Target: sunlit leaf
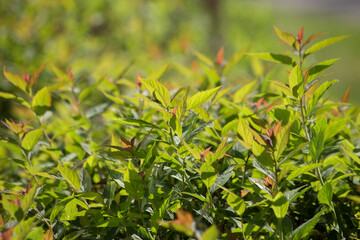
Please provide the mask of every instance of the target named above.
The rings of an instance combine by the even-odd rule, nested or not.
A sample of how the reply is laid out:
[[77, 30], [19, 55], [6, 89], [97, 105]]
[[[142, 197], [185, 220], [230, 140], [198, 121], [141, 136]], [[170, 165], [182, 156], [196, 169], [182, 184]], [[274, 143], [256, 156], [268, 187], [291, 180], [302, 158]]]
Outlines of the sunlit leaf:
[[22, 147], [27, 150], [29, 151], [32, 150], [41, 137], [43, 133], [43, 129], [37, 129], [30, 131], [27, 133], [26, 134], [22, 141]]
[[187, 104], [187, 109], [190, 110], [191, 110], [203, 104], [213, 98], [215, 94], [219, 89], [221, 87], [217, 87], [215, 88], [203, 91], [198, 92], [194, 95], [188, 99]]
[[290, 57], [286, 55], [281, 54], [267, 53], [249, 53], [246, 55], [254, 56], [264, 60], [280, 63], [287, 65], [290, 65], [295, 66], [296, 64], [294, 60]]
[[79, 176], [77, 172], [73, 170], [59, 164], [57, 167], [57, 168], [61, 174], [64, 179], [76, 190], [78, 190], [79, 189], [81, 185]]
[[304, 56], [305, 57], [313, 53], [322, 49], [323, 48], [333, 44], [345, 38], [349, 37], [349, 35], [345, 35], [347, 36], [340, 36], [326, 39], [321, 41], [317, 43], [316, 43], [306, 50]]
[[51, 107], [51, 97], [49, 89], [46, 87], [44, 87], [36, 93], [32, 101], [32, 106], [37, 115], [43, 115], [47, 109]]

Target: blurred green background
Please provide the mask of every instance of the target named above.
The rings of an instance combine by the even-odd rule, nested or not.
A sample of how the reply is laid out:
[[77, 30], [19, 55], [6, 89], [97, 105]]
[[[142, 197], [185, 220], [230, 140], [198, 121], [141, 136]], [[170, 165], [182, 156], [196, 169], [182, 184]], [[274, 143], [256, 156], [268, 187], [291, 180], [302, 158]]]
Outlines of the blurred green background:
[[[174, 0], [170, 1], [150, 0], [93, 0], [89, 1], [71, 0], [13, 0], [0, 2], [0, 66], [6, 66], [6, 70], [20, 75], [24, 72], [31, 73], [45, 63], [52, 63], [65, 71], [71, 67], [76, 79], [89, 74], [104, 75], [117, 79], [127, 66], [131, 65], [124, 77], [134, 81], [139, 71], [145, 76], [163, 64], [171, 62], [189, 68], [196, 68], [192, 51], [196, 50], [214, 59], [219, 48], [224, 45], [226, 59], [234, 53], [251, 44], [251, 52], [268, 52], [283, 53], [290, 48], [280, 44], [273, 30], [273, 24], [285, 31], [295, 33], [304, 25], [304, 39], [316, 32], [327, 32], [323, 38], [352, 34], [352, 36], [315, 54], [308, 62], [312, 63], [338, 57], [342, 58], [328, 72], [328, 78], [341, 80], [332, 90], [328, 96], [338, 101], [348, 87], [353, 86], [350, 102], [360, 104], [360, 95], [356, 93], [360, 86], [360, 23], [359, 4], [354, 1], [341, 1], [341, 5], [329, 5], [329, 0], [317, 1], [316, 5], [310, 1], [283, 1], [279, 0], [269, 1], [231, 0]], [[238, 66], [233, 78], [255, 78], [251, 73], [251, 62], [247, 56]], [[47, 84], [51, 77], [51, 69], [47, 68], [40, 76], [39, 87]], [[179, 84], [192, 82], [182, 74], [170, 74], [171, 80]], [[0, 80], [0, 91], [15, 91], [1, 73]], [[287, 76], [281, 67], [275, 77], [285, 80]], [[5, 112], [9, 103], [1, 99], [0, 111]], [[264, 62], [264, 69], [270, 68], [274, 64]]]

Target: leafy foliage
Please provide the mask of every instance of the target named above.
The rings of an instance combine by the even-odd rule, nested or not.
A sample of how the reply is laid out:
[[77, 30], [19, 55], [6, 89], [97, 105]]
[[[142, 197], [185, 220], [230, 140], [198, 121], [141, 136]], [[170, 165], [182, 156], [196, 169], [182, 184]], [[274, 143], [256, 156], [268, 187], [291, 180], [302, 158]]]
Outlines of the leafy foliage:
[[[304, 47], [319, 35], [313, 35], [303, 42], [304, 28], [295, 36], [274, 27], [278, 37], [292, 48], [295, 55], [264, 53], [248, 53], [246, 47], [226, 61], [224, 48], [220, 49], [214, 61], [199, 52], [194, 53], [202, 70], [192, 74], [202, 80], [198, 89], [190, 87], [174, 87], [164, 80], [166, 71], [172, 66], [166, 65], [146, 77], [139, 76], [133, 81], [123, 78], [95, 77], [94, 86], [83, 85], [71, 71], [66, 72], [51, 64], [55, 83], [37, 90], [34, 77], [22, 77], [4, 70], [4, 76], [21, 91], [14, 93], [0, 93], [1, 97], [15, 102], [27, 113], [26, 122], [1, 119], [7, 130], [1, 137], [0, 150], [3, 165], [0, 183], [1, 196], [0, 227], [3, 239], [123, 239], [193, 239], [329, 239], [335, 235], [337, 239], [358, 238], [359, 234], [359, 147], [360, 109], [347, 103], [350, 89], [338, 103], [321, 97], [337, 81], [326, 81], [320, 85], [321, 74], [338, 60], [329, 60], [308, 66], [305, 57], [345, 37], [336, 37], [321, 41], [306, 49]], [[270, 81], [269, 73], [257, 71], [258, 79], [225, 88], [228, 73], [246, 55], [289, 65], [289, 75], [283, 72], [283, 79]], [[40, 76], [43, 66], [36, 73], [36, 78]]]

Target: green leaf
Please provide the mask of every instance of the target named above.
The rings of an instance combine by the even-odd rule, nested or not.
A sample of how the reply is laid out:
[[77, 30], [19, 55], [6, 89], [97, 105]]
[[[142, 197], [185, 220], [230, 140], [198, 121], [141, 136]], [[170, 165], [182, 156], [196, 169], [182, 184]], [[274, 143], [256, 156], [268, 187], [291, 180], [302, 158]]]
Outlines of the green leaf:
[[203, 54], [199, 52], [194, 50], [193, 52], [194, 54], [199, 60], [208, 65], [211, 67], [214, 67], [214, 65], [212, 61], [206, 56]]
[[162, 77], [167, 70], [169, 66], [169, 64], [167, 64], [158, 69], [152, 72], [151, 73], [146, 79], [153, 80], [155, 80], [160, 81]]
[[27, 234], [25, 239], [28, 240], [36, 240], [43, 239], [43, 233], [44, 235], [42, 227], [37, 227], [32, 229], [31, 230], [28, 234]]
[[245, 55], [250, 48], [249, 46], [245, 48], [244, 48], [238, 52], [233, 55], [228, 61], [224, 67], [222, 71], [223, 75], [225, 75], [241, 60]]
[[271, 206], [274, 212], [276, 217], [280, 219], [284, 218], [286, 214], [289, 207], [289, 203], [287, 199], [283, 194], [282, 192], [279, 192], [273, 200]]
[[43, 133], [43, 129], [37, 129], [30, 131], [27, 133], [26, 134], [22, 141], [22, 146], [24, 149], [29, 151], [32, 150], [41, 137]]
[[127, 170], [126, 171], [124, 175], [124, 179], [125, 189], [127, 193], [135, 198], [135, 199], [140, 200], [143, 198], [144, 194], [144, 185], [143, 180], [141, 176], [136, 170], [132, 162], [133, 161], [129, 161]]
[[317, 197], [319, 201], [319, 203], [325, 204], [331, 207], [333, 192], [332, 186], [331, 183], [328, 182], [324, 184], [320, 190]]
[[160, 220], [159, 225], [165, 228], [173, 230], [179, 232], [183, 233], [188, 236], [190, 237], [194, 235], [194, 232], [188, 227], [181, 224], [174, 223], [170, 222], [161, 221]]
[[317, 161], [323, 149], [325, 141], [325, 133], [327, 126], [327, 121], [325, 115], [318, 120], [312, 130], [312, 135], [313, 133], [311, 140], [309, 144], [309, 148], [311, 156], [312, 156], [313, 160]]
[[211, 160], [210, 164], [211, 164], [217, 160], [223, 158], [226, 153], [235, 143], [236, 142], [233, 142], [229, 144], [226, 145], [227, 141], [229, 137], [228, 137], [224, 139], [218, 147], [216, 151], [212, 157], [211, 156]]
[[214, 183], [216, 181], [217, 175], [214, 168], [208, 163], [206, 162], [201, 166], [200, 170], [200, 174], [201, 178], [207, 187], [208, 188], [210, 188]]
[[114, 227], [125, 226], [126, 224], [126, 223], [123, 218], [110, 218], [112, 219], [108, 219], [100, 222], [96, 225], [96, 227], [103, 228], [110, 228]]
[[170, 105], [171, 97], [169, 91], [163, 84], [156, 80], [146, 79], [142, 79], [141, 81], [145, 86], [153, 97], [161, 103], [163, 107], [168, 108]]
[[341, 149], [350, 157], [351, 157], [352, 160], [356, 162], [360, 165], [360, 158], [355, 154], [353, 150], [349, 149], [349, 147], [343, 144], [342, 143]]
[[57, 168], [64, 179], [77, 191], [80, 187], [81, 186], [80, 182], [80, 178], [76, 171], [73, 170], [59, 164], [57, 167]]
[[273, 26], [276, 33], [278, 37], [290, 46], [296, 49], [297, 50], [299, 50], [299, 45], [297, 44], [296, 37], [292, 34], [285, 32], [279, 29], [275, 26]]
[[107, 181], [103, 194], [104, 199], [104, 203], [110, 207], [115, 195], [115, 192], [117, 185], [115, 181]]
[[104, 91], [101, 92], [109, 99], [113, 102], [115, 103], [124, 105], [124, 101], [123, 99], [112, 95]]
[[314, 93], [314, 94], [310, 100], [309, 99], [306, 115], [309, 116], [310, 116], [314, 108], [320, 99], [329, 87], [333, 85], [334, 83], [338, 82], [337, 80], [333, 80], [329, 82], [328, 81], [324, 82], [320, 87], [318, 87]]
[[331, 139], [336, 135], [342, 131], [347, 125], [348, 119], [344, 118], [346, 119], [337, 119], [333, 122], [330, 123], [327, 128], [325, 132], [325, 140]]
[[317, 43], [316, 43], [306, 50], [304, 57], [306, 57], [311, 54], [322, 49], [323, 48], [333, 44], [345, 38], [349, 37], [349, 35], [344, 35], [346, 36], [340, 36], [326, 39], [321, 41]]
[[239, 119], [237, 128], [237, 132], [243, 139], [246, 145], [245, 147], [249, 149], [251, 149], [251, 148], [253, 141], [253, 135], [247, 121], [244, 119], [239, 115]]
[[0, 97], [2, 98], [11, 100], [17, 102], [26, 107], [30, 109], [31, 107], [29, 103], [27, 102], [22, 98], [15, 95], [11, 93], [1, 92], [0, 90]]
[[281, 131], [277, 134], [275, 138], [276, 140], [275, 145], [275, 149], [274, 154], [276, 162], [277, 161], [280, 159], [281, 155], [285, 150], [287, 146], [289, 140], [292, 123], [288, 123], [285, 127], [282, 127]]
[[16, 86], [22, 90], [27, 93], [29, 93], [28, 83], [22, 78], [19, 76], [6, 71], [5, 66], [4, 67], [4, 74], [5, 78], [11, 82], [12, 84]]
[[150, 128], [161, 129], [158, 126], [145, 121], [140, 119], [126, 118], [119, 118], [115, 120], [125, 125], [130, 125], [140, 127], [146, 127]]
[[249, 53], [246, 55], [254, 56], [264, 60], [280, 63], [284, 64], [289, 65], [295, 66], [296, 64], [294, 60], [290, 57], [286, 55], [270, 53]]
[[288, 238], [290, 240], [298, 240], [305, 239], [311, 232], [317, 223], [323, 213], [322, 211], [318, 213], [312, 218], [295, 229]]
[[239, 103], [241, 102], [251, 93], [255, 86], [257, 82], [258, 81], [253, 81], [244, 85], [234, 93], [234, 101], [235, 103]]
[[51, 107], [51, 97], [49, 89], [46, 87], [44, 87], [36, 93], [32, 101], [32, 106], [37, 115], [41, 115], [45, 113], [48, 108]]
[[87, 97], [97, 88], [98, 88], [98, 87], [105, 78], [103, 78], [99, 80], [94, 84], [93, 84], [81, 91], [81, 92], [79, 96], [79, 101], [82, 102], [83, 102], [83, 100]]
[[170, 200], [172, 196], [171, 192], [167, 195], [169, 196], [165, 199], [164, 200], [159, 208], [155, 210], [151, 217], [151, 229], [153, 234], [155, 234], [157, 231], [158, 225], [159, 227], [158, 221], [163, 219], [164, 216], [168, 208], [170, 201]]
[[3, 193], [2, 196], [2, 207], [5, 211], [11, 215], [11, 217], [15, 219], [19, 222], [23, 219], [24, 215], [24, 213], [20, 207], [15, 204], [11, 202], [10, 201]]
[[231, 130], [236, 131], [237, 125], [238, 125], [238, 121], [235, 119], [231, 121], [226, 123], [226, 125], [222, 128], [221, 135], [222, 136], [228, 135]]
[[303, 174], [310, 171], [311, 170], [316, 168], [322, 165], [320, 164], [311, 164], [303, 166], [298, 166], [295, 170], [294, 169], [286, 179], [289, 181], [295, 178], [296, 178], [302, 174]]
[[201, 239], [204, 240], [216, 240], [219, 233], [218, 229], [217, 229], [216, 225], [212, 225], [211, 227], [206, 230], [203, 234]]
[[302, 97], [304, 93], [304, 87], [302, 70], [301, 70], [299, 65], [296, 65], [292, 70], [289, 76], [289, 83], [290, 89], [294, 97], [300, 100]]
[[204, 91], [197, 92], [197, 93], [188, 99], [187, 104], [187, 110], [192, 110], [208, 101], [209, 100], [214, 97], [215, 93], [217, 92], [220, 87], [218, 87]]
[[307, 82], [309, 83], [315, 79], [328, 68], [334, 64], [334, 63], [340, 59], [341, 58], [335, 58], [337, 59], [332, 59], [321, 62], [317, 64], [309, 69], [308, 74]]
[[86, 169], [85, 168], [81, 168], [79, 172], [79, 176], [81, 183], [81, 185], [79, 191], [82, 192], [90, 192], [92, 187], [91, 178]]
[[227, 203], [233, 208], [237, 215], [238, 214], [240, 216], [244, 213], [245, 209], [245, 204], [243, 199], [233, 193], [229, 192], [227, 199]]
[[51, 64], [51, 67], [53, 71], [59, 79], [64, 80], [66, 82], [67, 82], [71, 83], [72, 86], [72, 79], [69, 76], [69, 75], [64, 72], [57, 67], [55, 65]]
[[24, 213], [28, 211], [27, 210], [35, 203], [34, 199], [35, 201], [36, 186], [34, 186], [34, 187], [30, 189], [30, 191], [26, 194], [21, 202], [21, 207]]

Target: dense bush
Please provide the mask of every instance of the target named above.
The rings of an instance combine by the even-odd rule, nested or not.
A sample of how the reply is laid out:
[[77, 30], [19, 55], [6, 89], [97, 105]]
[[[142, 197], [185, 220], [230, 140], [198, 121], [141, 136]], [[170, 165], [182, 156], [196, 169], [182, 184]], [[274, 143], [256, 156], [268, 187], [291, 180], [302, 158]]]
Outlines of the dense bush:
[[[94, 77], [85, 79], [51, 65], [43, 66], [30, 75], [19, 76], [4, 69], [4, 77], [20, 90], [15, 93], [0, 92], [1, 97], [15, 102], [24, 120], [1, 119], [8, 130], [2, 132], [0, 145], [1, 163], [0, 188], [1, 192], [0, 227], [3, 239], [183, 239], [187, 236], [191, 239], [346, 239], [359, 237], [359, 139], [360, 119], [359, 108], [348, 104], [350, 89], [340, 101], [321, 98], [327, 89], [338, 81], [323, 81], [324, 71], [339, 59], [328, 60], [318, 63], [306, 63], [306, 58], [315, 52], [346, 37], [335, 37], [326, 39], [307, 47], [319, 34], [315, 34], [304, 40], [302, 28], [296, 37], [275, 27], [275, 32], [283, 42], [292, 48], [291, 55], [267, 53], [248, 53], [246, 48], [235, 54], [228, 60], [224, 60], [224, 48], [220, 49], [214, 62], [199, 52], [194, 52], [199, 61], [190, 68], [175, 67], [201, 84], [196, 87], [179, 87], [170, 81], [163, 85], [164, 73], [173, 66], [166, 65], [146, 77], [139, 74], [133, 81], [124, 78]], [[288, 65], [289, 72], [282, 74], [286, 80], [271, 80], [275, 70], [263, 76], [263, 65], [255, 59], [254, 70], [259, 79], [245, 83], [228, 82], [227, 75], [242, 58], [250, 56]], [[52, 84], [35, 91], [43, 68], [52, 68], [55, 76]]]

